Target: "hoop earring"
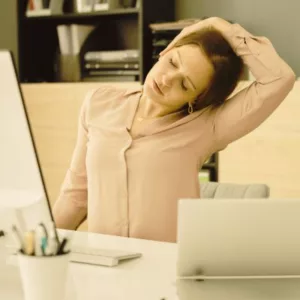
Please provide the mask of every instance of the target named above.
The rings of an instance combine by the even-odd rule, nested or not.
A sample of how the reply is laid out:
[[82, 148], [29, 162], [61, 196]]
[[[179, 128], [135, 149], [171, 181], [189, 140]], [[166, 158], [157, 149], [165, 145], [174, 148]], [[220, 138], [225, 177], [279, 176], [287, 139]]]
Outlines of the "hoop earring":
[[192, 103], [189, 102], [188, 105], [188, 113], [191, 114], [194, 112], [194, 108]]

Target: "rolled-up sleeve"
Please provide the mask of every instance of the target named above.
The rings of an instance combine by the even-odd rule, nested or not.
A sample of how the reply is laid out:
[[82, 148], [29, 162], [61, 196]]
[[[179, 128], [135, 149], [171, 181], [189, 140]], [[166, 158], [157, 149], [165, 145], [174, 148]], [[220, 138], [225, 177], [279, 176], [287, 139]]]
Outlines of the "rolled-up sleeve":
[[88, 139], [86, 121], [86, 114], [90, 100], [94, 92], [95, 91], [90, 91], [87, 95], [83, 103], [80, 113], [78, 125], [78, 133], [76, 145], [72, 157], [71, 163], [64, 180], [63, 184], [62, 184], [59, 196], [53, 208], [53, 216], [57, 227], [59, 228], [75, 230], [79, 226], [86, 217], [87, 213], [87, 182], [86, 161], [87, 143]]

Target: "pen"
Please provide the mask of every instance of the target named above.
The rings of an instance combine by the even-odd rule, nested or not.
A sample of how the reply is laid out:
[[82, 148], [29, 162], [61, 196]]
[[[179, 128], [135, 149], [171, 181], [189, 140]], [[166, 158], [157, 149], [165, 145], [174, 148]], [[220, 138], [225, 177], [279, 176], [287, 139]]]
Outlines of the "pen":
[[45, 227], [44, 223], [40, 223], [39, 226], [43, 229], [45, 237], [46, 237], [47, 240], [48, 238], [48, 232], [46, 226]]
[[14, 239], [18, 246], [20, 252], [24, 253], [24, 244], [23, 239], [19, 231], [15, 225], [13, 225], [12, 228], [12, 234]]
[[39, 224], [37, 227], [36, 231], [35, 248], [35, 252], [37, 256], [41, 256], [46, 254], [47, 242], [47, 238], [48, 236], [47, 231], [44, 225], [43, 224]]
[[54, 222], [51, 222], [50, 224], [50, 228], [48, 237], [47, 244], [46, 254], [49, 255], [56, 255], [59, 249], [59, 244], [57, 240], [55, 229], [56, 231]]
[[59, 248], [57, 254], [64, 254], [68, 252], [69, 252], [68, 246], [69, 242], [69, 241], [66, 237], [64, 238], [63, 239], [60, 245], [59, 244]]
[[34, 231], [27, 231], [29, 232], [25, 232], [24, 237], [24, 253], [28, 255], [33, 255], [35, 250], [35, 236]]

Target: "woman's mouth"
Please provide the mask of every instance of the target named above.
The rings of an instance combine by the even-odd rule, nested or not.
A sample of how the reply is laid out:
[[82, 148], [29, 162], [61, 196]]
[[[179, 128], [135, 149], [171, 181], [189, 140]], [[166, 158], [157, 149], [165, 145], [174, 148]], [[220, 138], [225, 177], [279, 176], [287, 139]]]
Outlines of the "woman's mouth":
[[152, 83], [152, 87], [156, 93], [161, 94], [159, 95], [163, 95], [163, 93], [160, 88], [159, 86], [153, 78]]

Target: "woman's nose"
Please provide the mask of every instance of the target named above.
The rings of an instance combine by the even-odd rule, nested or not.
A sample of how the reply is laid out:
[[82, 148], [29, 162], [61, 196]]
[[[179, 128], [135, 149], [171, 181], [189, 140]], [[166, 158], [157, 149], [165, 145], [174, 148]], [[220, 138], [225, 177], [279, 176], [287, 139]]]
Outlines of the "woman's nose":
[[173, 77], [175, 77], [171, 74], [167, 73], [163, 75], [162, 79], [162, 83], [164, 86], [171, 87], [172, 85]]

